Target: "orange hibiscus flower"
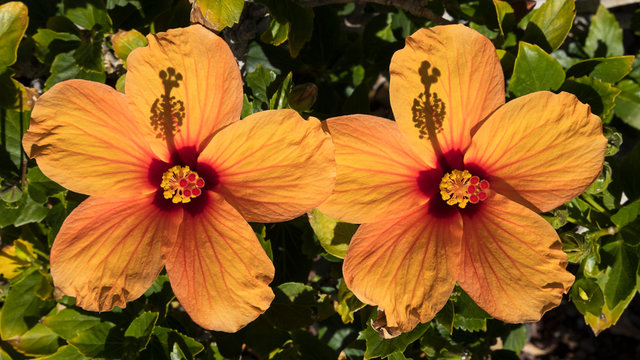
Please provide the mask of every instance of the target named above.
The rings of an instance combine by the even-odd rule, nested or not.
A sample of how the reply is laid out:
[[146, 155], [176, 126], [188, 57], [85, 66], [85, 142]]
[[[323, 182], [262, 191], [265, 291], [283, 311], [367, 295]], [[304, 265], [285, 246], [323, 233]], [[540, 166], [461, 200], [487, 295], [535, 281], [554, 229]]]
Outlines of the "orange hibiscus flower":
[[223, 331], [236, 331], [265, 311], [274, 296], [268, 284], [273, 280], [274, 268], [247, 222], [279, 222], [299, 216], [325, 200], [333, 188], [335, 169], [333, 144], [316, 119], [305, 121], [294, 110], [262, 111], [239, 121], [243, 100], [242, 79], [233, 55], [222, 39], [199, 25], [148, 36], [149, 46], [134, 50], [129, 56], [125, 95], [103, 84], [80, 80], [69, 80], [54, 86], [41, 97], [33, 110], [30, 128], [23, 138], [24, 148], [47, 176], [73, 191], [91, 195], [66, 218], [55, 240], [51, 253], [51, 270], [55, 285], [65, 294], [76, 297], [78, 306], [91, 311], [106, 311], [139, 297], [148, 289], [164, 266], [178, 300], [195, 322], [205, 328]]
[[387, 330], [392, 334], [409, 331], [419, 323], [429, 321], [443, 307], [457, 282], [479, 306], [496, 318], [508, 322], [537, 321], [544, 312], [556, 306], [573, 281], [573, 276], [565, 270], [567, 259], [556, 232], [538, 213], [551, 210], [578, 195], [595, 180], [602, 168], [606, 142], [602, 134], [600, 119], [569, 93], [536, 92], [505, 103], [504, 77], [494, 47], [486, 37], [462, 25], [452, 25], [420, 30], [406, 39], [406, 47], [394, 54], [390, 68], [390, 99], [396, 122], [367, 115], [342, 116], [325, 121], [336, 146], [337, 179], [334, 193], [319, 209], [329, 215], [351, 223], [363, 223], [354, 236], [345, 258], [343, 269], [346, 284], [360, 300], [384, 310]]

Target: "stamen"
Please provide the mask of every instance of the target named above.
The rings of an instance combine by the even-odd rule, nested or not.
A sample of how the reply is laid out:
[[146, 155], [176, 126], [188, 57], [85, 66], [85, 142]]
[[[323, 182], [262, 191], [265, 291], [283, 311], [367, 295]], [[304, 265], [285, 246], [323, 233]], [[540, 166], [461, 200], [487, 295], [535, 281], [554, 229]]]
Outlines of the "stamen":
[[489, 187], [489, 182], [476, 176], [472, 176], [470, 172], [466, 170], [455, 170], [444, 175], [439, 186], [441, 197], [450, 205], [457, 205], [461, 208], [465, 208], [468, 203], [476, 204], [481, 201], [484, 201], [487, 197], [486, 191]]
[[163, 195], [166, 199], [171, 199], [173, 203], [189, 203], [193, 197], [194, 198], [202, 194], [201, 188], [203, 188], [205, 183], [203, 179], [195, 172], [190, 170], [188, 166], [175, 166], [164, 172], [160, 186], [164, 190]]

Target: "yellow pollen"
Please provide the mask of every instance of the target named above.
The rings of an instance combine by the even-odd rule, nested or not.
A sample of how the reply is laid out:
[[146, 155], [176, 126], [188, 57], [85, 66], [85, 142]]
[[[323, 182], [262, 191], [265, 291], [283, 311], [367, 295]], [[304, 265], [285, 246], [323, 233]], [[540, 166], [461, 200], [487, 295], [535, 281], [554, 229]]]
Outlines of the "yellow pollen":
[[450, 205], [457, 205], [461, 208], [465, 208], [469, 202], [475, 204], [486, 199], [488, 195], [489, 183], [487, 180], [481, 180], [478, 176], [474, 176], [467, 170], [454, 170], [444, 175], [439, 186], [441, 197]]
[[163, 174], [160, 186], [164, 190], [163, 194], [165, 199], [172, 199], [172, 203], [187, 203], [191, 201], [191, 199], [200, 195], [204, 186], [204, 179], [200, 177], [196, 172], [190, 170], [189, 166], [174, 166]]

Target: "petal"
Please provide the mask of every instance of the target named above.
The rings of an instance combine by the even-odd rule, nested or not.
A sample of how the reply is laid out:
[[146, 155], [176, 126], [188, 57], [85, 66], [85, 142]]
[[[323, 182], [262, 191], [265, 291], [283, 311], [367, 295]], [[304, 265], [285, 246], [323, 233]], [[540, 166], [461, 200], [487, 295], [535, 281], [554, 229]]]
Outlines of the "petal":
[[[419, 30], [406, 39], [406, 46], [394, 54], [390, 67], [390, 99], [394, 115], [402, 132], [418, 150], [432, 143], [438, 154], [463, 153], [470, 143], [470, 132], [476, 124], [505, 102], [504, 77], [494, 46], [488, 39], [476, 31], [462, 25], [448, 25]], [[447, 157], [452, 167], [456, 166], [449, 157]]]
[[390, 214], [401, 215], [427, 202], [428, 196], [421, 192], [418, 180], [422, 171], [427, 171], [435, 166], [435, 157], [432, 150], [419, 154], [407, 143], [395, 122], [386, 119], [365, 115], [349, 115], [326, 120], [325, 125], [331, 134], [336, 150], [336, 163], [337, 171], [336, 184], [333, 194], [318, 209], [332, 217], [354, 223], [363, 223], [379, 221], [388, 218]]
[[460, 215], [438, 218], [429, 213], [428, 206], [422, 206], [402, 217], [380, 222], [361, 225], [351, 241], [343, 267], [343, 273], [347, 285], [359, 299], [366, 303], [377, 306], [385, 311], [387, 327], [396, 328], [401, 332], [411, 331], [419, 322], [423, 323], [432, 319], [447, 301], [456, 282], [447, 269], [445, 246], [447, 242], [459, 242], [462, 235], [462, 223]]
[[514, 323], [538, 321], [545, 312], [559, 304], [562, 298], [573, 282], [574, 277], [565, 270], [567, 263], [567, 255], [562, 251], [560, 241], [556, 232], [544, 219], [525, 207], [496, 193], [471, 211], [463, 213], [464, 232], [460, 246], [456, 251], [451, 247], [447, 248], [452, 271], [460, 285], [480, 307], [499, 320]]
[[40, 97], [32, 113], [30, 127], [23, 139], [23, 145], [29, 157], [34, 158], [45, 175], [72, 191], [92, 195], [124, 197], [156, 191], [156, 187], [147, 180], [150, 160], [156, 157], [149, 147], [149, 142], [152, 138], [151, 134], [146, 134], [137, 126], [124, 95], [105, 85], [83, 80], [69, 80], [56, 85]]
[[602, 134], [602, 125], [598, 116], [591, 114], [589, 106], [581, 103], [574, 95], [567, 93], [554, 94], [549, 92], [536, 92], [511, 101], [492, 114], [474, 135], [472, 144], [464, 157], [468, 168], [479, 167], [488, 177], [494, 190], [531, 208], [530, 203], [541, 211], [548, 211], [568, 201], [583, 192], [596, 178], [601, 173], [607, 141]]
[[208, 196], [207, 204], [201, 212], [194, 214], [185, 211], [184, 218], [175, 247], [166, 261], [166, 268], [175, 294], [194, 322], [207, 329], [230, 332], [235, 332], [256, 318], [268, 308], [274, 296], [269, 284], [274, 277], [274, 267], [262, 248], [252, 229], [237, 211], [218, 194], [213, 192], [206, 192], [201, 196]]
[[[242, 80], [238, 66], [227, 44], [219, 36], [198, 25], [180, 29], [173, 29], [166, 32], [147, 36], [149, 45], [134, 50], [127, 59], [128, 71], [125, 88], [127, 96], [143, 119], [149, 119], [148, 126], [155, 121], [161, 124], [157, 129], [158, 135], [164, 136], [162, 129], [167, 128], [166, 121], [167, 105], [176, 118], [168, 121], [178, 121], [182, 123], [173, 134], [176, 148], [194, 146], [200, 151], [205, 147], [214, 132], [225, 125], [240, 119], [242, 104]], [[179, 73], [177, 84], [163, 81], [161, 72], [170, 80], [175, 80]], [[174, 97], [169, 101], [165, 101], [169, 97]]]
[[155, 196], [151, 195], [144, 198], [132, 200], [115, 200], [106, 198], [90, 197], [78, 206], [65, 221], [54, 242], [51, 253], [51, 271], [55, 285], [66, 295], [76, 297], [76, 304], [87, 310], [96, 311], [109, 311], [115, 306], [124, 308], [127, 302], [138, 298], [149, 288], [161, 270], [164, 262], [163, 247], [175, 241], [182, 216], [182, 210], [169, 212], [161, 210], [152, 204]]
[[210, 144], [199, 157], [199, 163], [206, 163], [214, 169], [219, 178], [219, 185], [217, 189], [248, 221], [265, 222], [276, 222], [288, 220], [304, 214], [318, 205], [329, 196], [334, 186], [335, 174], [334, 148], [329, 135], [324, 133], [318, 120], [312, 118], [305, 122], [294, 110], [261, 111], [227, 127], [216, 134]]

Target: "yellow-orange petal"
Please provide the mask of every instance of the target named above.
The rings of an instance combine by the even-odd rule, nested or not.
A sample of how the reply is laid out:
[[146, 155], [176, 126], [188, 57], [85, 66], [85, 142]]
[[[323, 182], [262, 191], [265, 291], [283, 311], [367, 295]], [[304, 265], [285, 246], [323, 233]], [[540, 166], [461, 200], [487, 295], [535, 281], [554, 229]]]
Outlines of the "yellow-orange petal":
[[153, 205], [154, 194], [138, 199], [116, 200], [108, 198], [90, 197], [78, 206], [65, 221], [54, 242], [51, 252], [51, 271], [55, 286], [67, 295], [76, 297], [76, 304], [84, 309], [94, 311], [109, 311], [115, 306], [124, 308], [127, 302], [138, 298], [149, 288], [162, 269], [164, 257], [163, 247], [169, 246], [175, 241], [182, 216], [182, 210], [164, 211]]
[[155, 191], [156, 187], [147, 180], [149, 164], [156, 157], [150, 148], [148, 141], [151, 137], [138, 128], [124, 95], [105, 85], [83, 80], [70, 80], [55, 85], [40, 97], [33, 111], [29, 129], [22, 139], [23, 146], [28, 156], [35, 159], [43, 173], [66, 188], [83, 194], [118, 197], [127, 197]]
[[[427, 171], [435, 167], [435, 156], [433, 151], [426, 151], [421, 154], [415, 151], [406, 141], [395, 122], [377, 117], [365, 115], [349, 115], [329, 119], [324, 122], [332, 137], [336, 150], [336, 164], [337, 170], [336, 185], [333, 193], [318, 209], [332, 217], [354, 223], [364, 223], [380, 221], [391, 216], [398, 216], [426, 203], [430, 197], [420, 190], [419, 180], [421, 171]], [[437, 183], [432, 187], [437, 190]]]
[[[176, 148], [195, 146], [198, 151], [204, 148], [215, 131], [232, 122], [239, 120], [242, 107], [242, 81], [240, 72], [234, 57], [225, 41], [199, 24], [185, 28], [172, 29], [165, 32], [147, 36], [149, 45], [133, 50], [127, 59], [128, 70], [126, 80], [125, 91], [133, 106], [147, 127], [154, 121], [162, 124], [155, 130], [158, 135], [165, 136], [163, 129], [168, 129], [167, 122], [175, 121], [173, 134]], [[169, 101], [164, 100], [165, 94], [173, 98]], [[173, 118], [166, 116], [170, 107]], [[167, 80], [168, 88], [163, 80]]]
[[166, 261], [166, 267], [174, 293], [193, 321], [204, 328], [218, 331], [235, 332], [256, 318], [268, 308], [274, 296], [269, 284], [274, 277], [274, 267], [261, 246], [252, 229], [237, 211], [218, 194], [213, 192], [205, 192], [202, 196], [207, 196], [207, 205], [197, 214], [185, 211], [176, 246], [169, 254]]
[[[505, 98], [503, 73], [494, 47], [489, 39], [474, 30], [462, 25], [446, 25], [425, 29], [421, 29], [406, 39], [406, 46], [394, 54], [390, 67], [390, 100], [394, 115], [402, 132], [417, 149], [433, 145], [437, 153], [464, 152], [469, 145], [472, 128], [494, 110], [504, 103]], [[451, 167], [457, 167], [455, 163], [448, 157]]]
[[361, 301], [376, 306], [385, 311], [387, 327], [400, 332], [411, 331], [418, 323], [430, 321], [447, 301], [456, 281], [448, 270], [446, 260], [446, 242], [459, 242], [462, 235], [462, 220], [457, 212], [451, 216], [438, 218], [436, 214], [430, 214], [428, 205], [420, 207], [401, 217], [379, 222], [361, 225], [354, 236], [348, 249], [343, 267], [343, 272], [346, 284]]
[[479, 204], [477, 209], [463, 214], [463, 232], [462, 241], [456, 250], [453, 245], [447, 248], [448, 261], [457, 281], [476, 303], [491, 315], [500, 320], [512, 323], [538, 321], [545, 312], [557, 306], [572, 284], [575, 277], [565, 270], [567, 263], [567, 255], [562, 251], [560, 241], [556, 232], [543, 218], [527, 208], [498, 194], [493, 193], [486, 201]]
[[320, 122], [313, 118], [305, 121], [294, 110], [271, 110], [257, 113], [227, 127], [217, 133], [198, 159], [199, 163], [205, 163], [212, 167], [218, 175], [219, 186], [215, 189], [249, 221], [264, 222], [275, 222], [288, 220], [304, 214], [321, 203], [330, 195], [334, 185], [335, 177], [334, 149], [330, 136], [322, 130]]
[[464, 158], [467, 167], [477, 166], [486, 174], [494, 190], [514, 200], [541, 211], [548, 211], [568, 201], [583, 192], [596, 178], [602, 170], [607, 141], [603, 135], [601, 121], [598, 116], [592, 114], [588, 105], [582, 104], [574, 95], [567, 93], [536, 92], [513, 100], [501, 107], [484, 122], [474, 136], [471, 145]]

